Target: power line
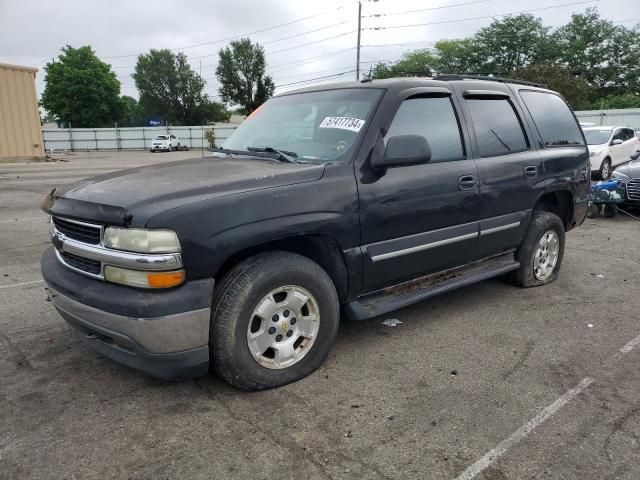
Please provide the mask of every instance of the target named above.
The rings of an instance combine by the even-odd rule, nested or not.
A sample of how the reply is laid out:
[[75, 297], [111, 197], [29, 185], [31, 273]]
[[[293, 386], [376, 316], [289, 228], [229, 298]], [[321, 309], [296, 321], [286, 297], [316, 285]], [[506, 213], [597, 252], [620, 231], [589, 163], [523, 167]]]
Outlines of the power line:
[[401, 15], [429, 11], [445, 9], [450, 8], [475, 4], [482, 3], [487, 3], [493, 0], [474, 0], [469, 2], [460, 3], [428, 8], [402, 11], [398, 12], [383, 13], [373, 14], [363, 16], [363, 18], [380, 17], [386, 16]]
[[262, 46], [267, 45], [294, 38], [302, 36], [331, 28], [348, 23], [348, 21], [343, 21], [326, 26], [292, 35], [269, 41], [260, 43]]
[[319, 55], [288, 62], [275, 65], [271, 67], [270, 71], [277, 71], [292, 64], [303, 65], [316, 62], [316, 61], [337, 55], [345, 52], [350, 51], [355, 49], [355, 47], [350, 47], [348, 48]]
[[[172, 49], [169, 50], [176, 51], [199, 47], [238, 39], [251, 35], [253, 35], [273, 30], [287, 26], [317, 17], [342, 9], [343, 7], [341, 6], [334, 9], [328, 10], [287, 22], [269, 27], [253, 31], [230, 37], [184, 46]], [[139, 55], [135, 54], [120, 55], [101, 57], [105, 59], [135, 57]]]
[[323, 76], [310, 79], [293, 82], [285, 84], [277, 85], [274, 87], [279, 88], [289, 86], [298, 85], [307, 83], [311, 83], [318, 80], [322, 80], [330, 78], [334, 78], [340, 76], [350, 74], [355, 72], [355, 69], [350, 71], [346, 71], [338, 73], [331, 75]]
[[265, 52], [271, 55], [300, 48], [311, 45], [324, 42], [325, 41], [341, 37], [352, 34], [356, 32], [356, 30], [351, 30], [351, 31], [340, 34], [314, 41], [278, 50], [269, 52]]
[[491, 18], [505, 16], [528, 13], [532, 12], [552, 9], [575, 5], [594, 3], [601, 1], [599, 0], [587, 0], [583, 1], [575, 2], [551, 6], [543, 7], [527, 10], [482, 16], [459, 19], [447, 20], [432, 22], [417, 24], [398, 25], [383, 27], [373, 27], [365, 28], [365, 30], [378, 30], [389, 29], [406, 28], [444, 24]]

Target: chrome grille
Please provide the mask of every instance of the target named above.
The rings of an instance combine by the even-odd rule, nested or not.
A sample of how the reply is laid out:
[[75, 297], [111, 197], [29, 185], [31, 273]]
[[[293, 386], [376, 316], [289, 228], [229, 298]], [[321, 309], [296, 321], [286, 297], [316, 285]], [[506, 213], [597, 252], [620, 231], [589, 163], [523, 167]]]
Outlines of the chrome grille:
[[101, 236], [101, 227], [97, 225], [87, 224], [88, 223], [74, 221], [54, 216], [52, 219], [56, 229], [67, 237], [73, 239], [86, 243], [94, 245], [100, 244]]
[[640, 200], [640, 179], [633, 179], [627, 184], [626, 189], [628, 199], [633, 200]]
[[95, 275], [100, 275], [101, 271], [101, 262], [82, 257], [65, 252], [60, 252], [62, 259], [69, 265], [79, 270]]

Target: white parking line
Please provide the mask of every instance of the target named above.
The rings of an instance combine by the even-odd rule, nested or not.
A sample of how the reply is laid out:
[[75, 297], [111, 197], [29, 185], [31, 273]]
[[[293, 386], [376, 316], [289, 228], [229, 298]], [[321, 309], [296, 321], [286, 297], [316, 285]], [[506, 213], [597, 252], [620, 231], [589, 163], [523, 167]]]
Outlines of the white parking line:
[[622, 354], [626, 354], [628, 353], [634, 348], [639, 345], [640, 345], [640, 335], [633, 339], [621, 348], [619, 350]]
[[11, 223], [23, 221], [29, 221], [46, 219], [49, 217], [45, 216], [39, 216], [41, 217], [22, 218], [6, 220], [0, 220], [0, 224], [9, 223]]
[[45, 281], [43, 280], [39, 280], [37, 281], [25, 282], [8, 285], [0, 286], [0, 289], [3, 289], [15, 287], [29, 285], [33, 284], [42, 283]]
[[509, 437], [498, 444], [495, 448], [491, 450], [457, 477], [457, 480], [470, 480], [474, 478], [507, 451], [511, 447], [527, 436], [533, 430], [588, 387], [595, 380], [587, 376], [577, 386], [565, 393], [521, 427]]

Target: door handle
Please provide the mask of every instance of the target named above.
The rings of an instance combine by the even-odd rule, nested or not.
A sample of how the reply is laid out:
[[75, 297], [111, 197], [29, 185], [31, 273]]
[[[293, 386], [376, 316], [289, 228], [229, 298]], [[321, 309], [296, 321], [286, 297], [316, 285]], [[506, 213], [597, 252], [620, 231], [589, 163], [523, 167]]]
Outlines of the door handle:
[[470, 190], [476, 187], [476, 180], [475, 176], [471, 175], [464, 175], [459, 177], [459, 189], [462, 190]]
[[534, 166], [528, 166], [524, 168], [524, 173], [525, 177], [530, 178], [534, 178], [538, 176], [538, 167]]

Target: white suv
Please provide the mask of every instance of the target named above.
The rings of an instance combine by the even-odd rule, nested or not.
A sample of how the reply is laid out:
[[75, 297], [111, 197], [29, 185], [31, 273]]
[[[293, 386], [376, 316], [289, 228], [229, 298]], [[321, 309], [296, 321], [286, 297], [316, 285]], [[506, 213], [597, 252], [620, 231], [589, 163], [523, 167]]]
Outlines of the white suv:
[[180, 145], [179, 141], [175, 135], [158, 135], [153, 138], [151, 143], [150, 152], [164, 151], [180, 150]]
[[616, 126], [594, 126], [583, 128], [590, 154], [591, 166], [592, 173], [599, 178], [604, 180], [609, 178], [613, 168], [632, 159], [636, 159], [640, 154], [640, 140], [632, 128]]

